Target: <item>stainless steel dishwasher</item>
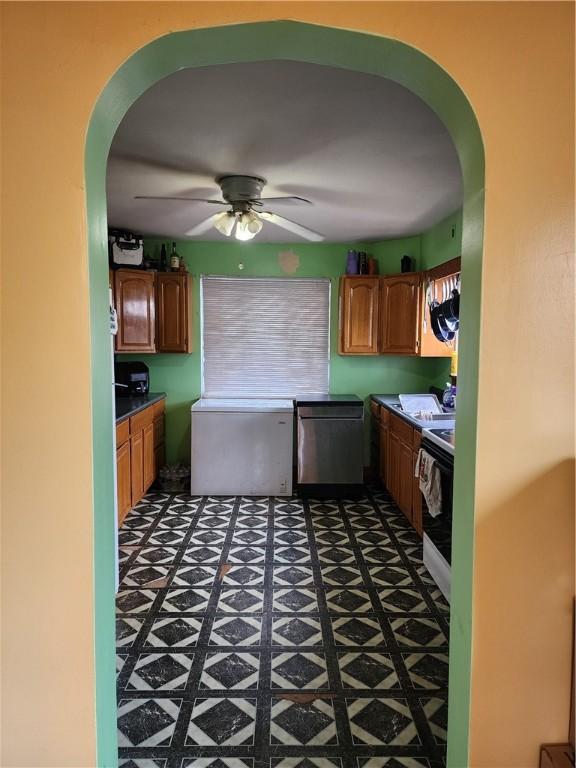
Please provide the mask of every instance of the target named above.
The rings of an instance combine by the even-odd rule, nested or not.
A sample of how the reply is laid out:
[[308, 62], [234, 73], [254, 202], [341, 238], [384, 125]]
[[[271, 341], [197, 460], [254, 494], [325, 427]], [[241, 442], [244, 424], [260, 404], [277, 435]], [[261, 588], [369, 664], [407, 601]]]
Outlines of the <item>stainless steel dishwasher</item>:
[[364, 407], [359, 398], [357, 403], [348, 404], [321, 403], [306, 405], [297, 405], [298, 484], [331, 485], [359, 485], [363, 483], [363, 455], [364, 451], [363, 426]]

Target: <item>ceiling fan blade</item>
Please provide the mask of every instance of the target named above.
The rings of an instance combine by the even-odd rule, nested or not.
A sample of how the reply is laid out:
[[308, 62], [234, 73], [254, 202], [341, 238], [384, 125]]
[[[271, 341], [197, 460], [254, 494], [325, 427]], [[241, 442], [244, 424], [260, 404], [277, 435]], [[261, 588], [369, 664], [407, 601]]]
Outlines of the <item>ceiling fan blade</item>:
[[134, 199], [153, 200], [185, 201], [197, 201], [211, 204], [224, 205], [230, 205], [226, 201], [220, 200], [214, 200], [208, 199], [187, 197], [165, 196], [152, 196], [138, 195], [133, 197]]
[[214, 225], [214, 223], [218, 216], [223, 214], [215, 214], [202, 221], [184, 234], [187, 236], [194, 236], [203, 234], [210, 230]]
[[319, 242], [324, 240], [324, 236], [310, 229], [298, 224], [275, 213], [259, 211], [257, 215], [264, 220], [269, 222], [311, 241]]
[[312, 202], [310, 200], [297, 196], [283, 196], [281, 197], [265, 197], [259, 198], [261, 201], [266, 202], [285, 203], [295, 205], [312, 205]]

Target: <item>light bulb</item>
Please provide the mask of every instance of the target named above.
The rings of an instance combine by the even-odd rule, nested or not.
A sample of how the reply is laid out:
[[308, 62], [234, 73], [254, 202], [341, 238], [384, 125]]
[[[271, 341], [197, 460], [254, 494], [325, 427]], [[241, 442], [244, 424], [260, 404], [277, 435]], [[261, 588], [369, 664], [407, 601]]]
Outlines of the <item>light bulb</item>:
[[214, 226], [219, 232], [227, 237], [231, 236], [236, 220], [235, 215], [227, 211], [222, 213], [218, 215], [214, 222]]
[[246, 224], [248, 230], [255, 235], [261, 231], [263, 224], [261, 220], [257, 215], [257, 214], [252, 211], [245, 215], [248, 220], [247, 225]]
[[235, 232], [235, 238], [240, 241], [247, 241], [253, 239], [255, 236], [256, 232], [251, 232], [249, 228], [250, 220], [248, 214], [242, 214], [238, 219], [238, 220]]

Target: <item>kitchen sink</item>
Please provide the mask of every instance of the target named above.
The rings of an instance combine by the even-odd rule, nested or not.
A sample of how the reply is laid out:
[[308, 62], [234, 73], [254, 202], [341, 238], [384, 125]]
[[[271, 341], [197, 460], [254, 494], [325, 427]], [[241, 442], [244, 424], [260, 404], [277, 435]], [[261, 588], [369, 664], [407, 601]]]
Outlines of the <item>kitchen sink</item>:
[[413, 415], [403, 410], [402, 405], [398, 403], [393, 403], [392, 407], [403, 413], [407, 416], [419, 422], [424, 422], [431, 421], [429, 422], [444, 421], [454, 421], [457, 415], [453, 412], [449, 413], [432, 414], [426, 419]]

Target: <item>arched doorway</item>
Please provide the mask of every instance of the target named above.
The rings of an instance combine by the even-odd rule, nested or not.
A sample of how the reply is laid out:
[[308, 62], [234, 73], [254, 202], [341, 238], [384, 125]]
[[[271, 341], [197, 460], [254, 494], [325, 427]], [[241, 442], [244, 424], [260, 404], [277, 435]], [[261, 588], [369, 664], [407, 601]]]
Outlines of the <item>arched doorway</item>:
[[107, 158], [114, 133], [128, 109], [143, 92], [164, 77], [180, 69], [237, 62], [286, 59], [345, 68], [390, 79], [414, 92], [438, 114], [452, 136], [459, 156], [464, 182], [464, 205], [462, 269], [466, 300], [461, 319], [460, 383], [458, 433], [459, 450], [455, 475], [454, 548], [451, 628], [448, 766], [467, 765], [472, 621], [472, 573], [476, 426], [480, 312], [480, 292], [484, 202], [484, 152], [479, 128], [469, 101], [451, 77], [427, 56], [398, 40], [290, 21], [276, 21], [180, 32], [157, 39], [135, 53], [114, 75], [98, 99], [90, 122], [86, 146], [86, 177], [91, 315], [91, 337], [95, 564], [96, 685], [97, 699], [98, 765], [115, 766], [117, 761], [114, 644], [114, 543], [112, 439], [112, 377], [109, 340], [106, 194], [105, 183]]

